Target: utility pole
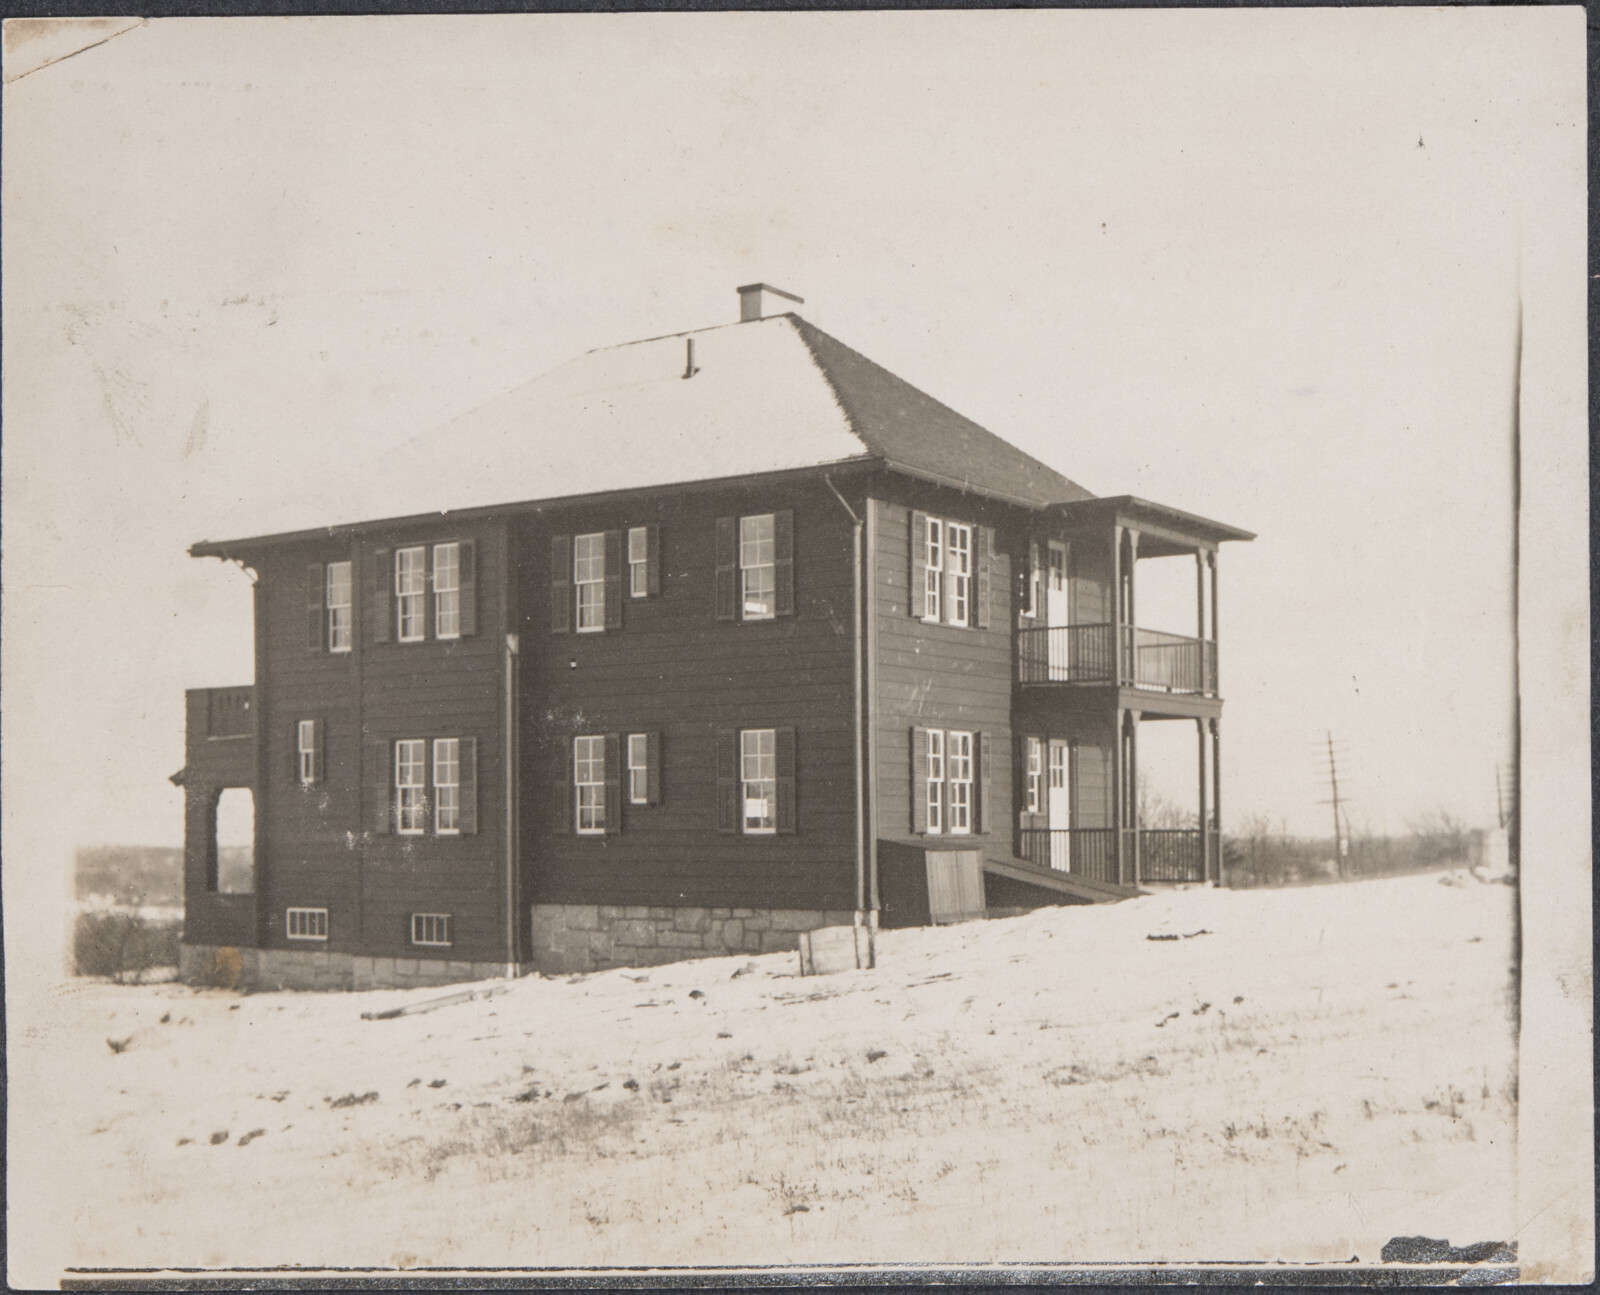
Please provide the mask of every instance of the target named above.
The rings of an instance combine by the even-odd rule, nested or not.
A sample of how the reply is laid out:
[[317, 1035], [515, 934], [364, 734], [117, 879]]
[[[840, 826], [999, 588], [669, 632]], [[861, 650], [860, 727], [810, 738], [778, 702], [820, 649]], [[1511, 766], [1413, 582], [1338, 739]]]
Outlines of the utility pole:
[[1334, 842], [1335, 860], [1340, 878], [1346, 877], [1349, 842], [1347, 811], [1348, 798], [1341, 796], [1337, 773], [1336, 752], [1330, 730], [1326, 735], [1326, 748], [1327, 768], [1325, 772], [1330, 784], [1331, 797], [1318, 803], [1332, 806], [1334, 821]]

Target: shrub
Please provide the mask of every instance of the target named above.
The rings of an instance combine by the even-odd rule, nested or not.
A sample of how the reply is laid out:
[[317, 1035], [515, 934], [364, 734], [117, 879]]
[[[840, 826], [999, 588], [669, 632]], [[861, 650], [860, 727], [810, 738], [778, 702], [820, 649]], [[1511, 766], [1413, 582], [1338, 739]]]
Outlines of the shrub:
[[177, 965], [181, 923], [172, 921], [155, 921], [131, 912], [81, 912], [76, 919], [74, 933], [74, 957], [77, 974], [88, 976], [107, 976], [122, 984], [135, 980], [146, 970]]

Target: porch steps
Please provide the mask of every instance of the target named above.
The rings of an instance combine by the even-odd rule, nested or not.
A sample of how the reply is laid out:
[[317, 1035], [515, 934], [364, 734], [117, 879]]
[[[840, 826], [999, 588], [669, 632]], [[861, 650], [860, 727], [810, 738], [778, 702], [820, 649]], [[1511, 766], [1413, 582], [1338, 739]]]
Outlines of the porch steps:
[[1057, 892], [1082, 901], [1097, 903], [1115, 902], [1147, 893], [1137, 888], [1099, 881], [1055, 869], [1042, 868], [1019, 859], [1004, 862], [985, 857], [983, 864], [984, 872], [1023, 884]]

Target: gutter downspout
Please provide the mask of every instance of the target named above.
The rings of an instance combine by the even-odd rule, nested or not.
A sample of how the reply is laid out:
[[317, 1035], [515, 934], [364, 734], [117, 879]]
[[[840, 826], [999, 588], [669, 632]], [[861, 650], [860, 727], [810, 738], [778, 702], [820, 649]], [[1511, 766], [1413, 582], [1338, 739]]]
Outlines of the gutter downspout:
[[517, 977], [516, 938], [518, 920], [516, 886], [518, 855], [517, 845], [516, 748], [517, 697], [516, 692], [516, 667], [519, 650], [519, 636], [508, 632], [505, 636], [506, 658], [505, 704], [504, 724], [505, 732], [503, 756], [505, 792], [506, 915], [507, 953], [505, 976], [509, 980]]
[[878, 759], [879, 752], [876, 675], [878, 655], [877, 648], [877, 605], [873, 583], [878, 570], [877, 549], [878, 510], [875, 498], [869, 495], [865, 502], [867, 595], [872, 600], [867, 603], [866, 644], [866, 699], [869, 741], [868, 752], [869, 770], [868, 831], [869, 896], [871, 929], [869, 946], [873, 952], [872, 963], [875, 967], [875, 940], [879, 922], [880, 904], [878, 847], [879, 836], [877, 790], [880, 785]]
[[[864, 724], [863, 693], [862, 610], [863, 579], [862, 574], [863, 539], [863, 522], [827, 475], [824, 480], [852, 520], [853, 558], [853, 631], [854, 739], [857, 887], [854, 925], [859, 932], [866, 918], [867, 898], [867, 870], [865, 829], [863, 736]], [[868, 966], [874, 962], [871, 933], [876, 925], [876, 905], [874, 901], [868, 946]]]

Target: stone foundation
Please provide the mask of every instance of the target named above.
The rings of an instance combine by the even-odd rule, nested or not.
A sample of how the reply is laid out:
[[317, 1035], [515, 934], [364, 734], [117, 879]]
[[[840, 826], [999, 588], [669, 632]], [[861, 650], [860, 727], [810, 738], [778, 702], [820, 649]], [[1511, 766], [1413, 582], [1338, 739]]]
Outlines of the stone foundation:
[[542, 973], [584, 972], [624, 966], [639, 967], [710, 956], [798, 950], [800, 933], [828, 926], [851, 925], [853, 911], [732, 908], [538, 904], [532, 908], [534, 965]]
[[185, 944], [180, 945], [179, 977], [184, 983], [250, 990], [359, 990], [421, 987], [506, 977], [506, 963], [367, 956], [317, 950], [288, 950]]

